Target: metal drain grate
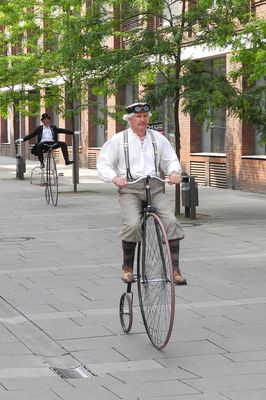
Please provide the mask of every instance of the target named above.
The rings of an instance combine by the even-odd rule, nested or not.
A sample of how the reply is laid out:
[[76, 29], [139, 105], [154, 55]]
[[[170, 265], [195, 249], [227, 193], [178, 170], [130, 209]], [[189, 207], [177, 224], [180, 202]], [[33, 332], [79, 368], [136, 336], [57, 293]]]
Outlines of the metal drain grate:
[[71, 379], [86, 378], [90, 378], [94, 376], [96, 376], [84, 366], [79, 366], [79, 367], [67, 369], [56, 368], [52, 368], [53, 371], [58, 374], [61, 378], [66, 379]]

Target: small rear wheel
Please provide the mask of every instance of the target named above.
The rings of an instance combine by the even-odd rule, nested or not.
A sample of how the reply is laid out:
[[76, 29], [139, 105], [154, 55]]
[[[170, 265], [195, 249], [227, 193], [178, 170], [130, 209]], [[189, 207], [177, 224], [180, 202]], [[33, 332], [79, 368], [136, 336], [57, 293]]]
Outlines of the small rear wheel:
[[132, 293], [128, 293], [126, 292], [121, 296], [120, 303], [119, 311], [120, 315], [120, 321], [122, 328], [125, 333], [129, 333], [131, 329], [133, 320], [133, 300]]

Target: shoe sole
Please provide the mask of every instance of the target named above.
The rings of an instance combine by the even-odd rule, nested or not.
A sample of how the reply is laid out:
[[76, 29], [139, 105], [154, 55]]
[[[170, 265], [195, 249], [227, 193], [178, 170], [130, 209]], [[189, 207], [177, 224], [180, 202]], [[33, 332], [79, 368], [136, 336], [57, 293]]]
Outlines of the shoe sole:
[[183, 286], [187, 285], [187, 282], [185, 281], [183, 282], [174, 282], [174, 285], [177, 286]]
[[125, 283], [134, 283], [135, 281], [135, 279], [134, 278], [130, 279], [126, 279], [122, 278], [120, 279]]

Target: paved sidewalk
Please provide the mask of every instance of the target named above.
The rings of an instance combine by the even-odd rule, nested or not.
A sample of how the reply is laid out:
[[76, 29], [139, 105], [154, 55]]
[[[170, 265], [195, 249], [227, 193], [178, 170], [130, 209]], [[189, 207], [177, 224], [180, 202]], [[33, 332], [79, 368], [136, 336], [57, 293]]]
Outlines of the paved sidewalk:
[[[78, 192], [74, 193], [71, 178], [72, 167], [60, 166], [60, 190], [58, 206], [46, 205], [44, 197], [44, 188], [29, 182], [30, 170], [36, 163], [27, 161], [25, 180], [15, 179], [15, 159], [0, 157], [0, 346], [0, 400], [223, 400], [266, 400], [266, 324], [265, 320], [266, 298], [266, 195], [204, 187], [199, 187], [199, 205], [196, 220], [181, 218], [186, 237], [182, 243], [181, 262], [182, 269], [189, 286], [176, 288], [176, 313], [173, 333], [169, 343], [163, 351], [156, 350], [150, 343], [143, 327], [137, 302], [137, 293], [134, 294], [134, 318], [132, 331], [128, 336], [122, 332], [118, 314], [119, 299], [126, 287], [120, 280], [121, 248], [118, 236], [120, 221], [119, 207], [115, 187], [98, 181], [96, 171], [81, 169]], [[62, 377], [54, 371], [62, 369], [70, 372], [79, 367], [78, 378]], [[173, 206], [174, 196], [172, 188], [167, 188], [167, 193]]]

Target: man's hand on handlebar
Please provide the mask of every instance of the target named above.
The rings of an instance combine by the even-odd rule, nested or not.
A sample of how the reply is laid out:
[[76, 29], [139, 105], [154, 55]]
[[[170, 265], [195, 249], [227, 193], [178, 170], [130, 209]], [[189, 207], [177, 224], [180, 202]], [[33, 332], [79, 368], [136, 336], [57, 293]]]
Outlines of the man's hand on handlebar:
[[18, 144], [23, 142], [23, 138], [18, 138], [20, 139], [15, 140], [15, 144], [16, 142]]
[[[127, 182], [127, 180], [126, 176], [121, 176], [123, 177], [117, 176], [112, 179], [112, 183], [114, 183], [118, 188], [122, 189], [123, 188], [127, 188], [129, 184], [130, 185], [132, 184], [133, 185], [138, 182], [146, 179], [146, 177], [141, 177], [132, 182]], [[176, 172], [172, 172], [166, 179], [167, 180], [164, 180], [158, 177], [154, 176], [150, 176], [151, 179], [156, 179], [162, 182], [168, 182], [169, 184], [178, 185], [181, 181], [181, 176], [180, 174]]]
[[113, 178], [112, 181], [117, 187], [121, 189], [123, 188], [127, 188], [128, 184], [127, 180], [125, 176], [121, 177], [117, 176]]
[[180, 183], [181, 181], [181, 175], [176, 172], [172, 172], [169, 176], [168, 178], [169, 182], [169, 184], [173, 184], [176, 185]]

